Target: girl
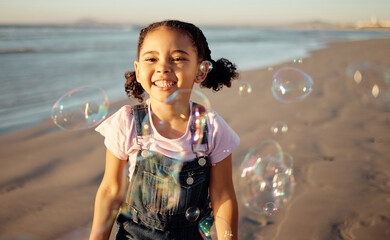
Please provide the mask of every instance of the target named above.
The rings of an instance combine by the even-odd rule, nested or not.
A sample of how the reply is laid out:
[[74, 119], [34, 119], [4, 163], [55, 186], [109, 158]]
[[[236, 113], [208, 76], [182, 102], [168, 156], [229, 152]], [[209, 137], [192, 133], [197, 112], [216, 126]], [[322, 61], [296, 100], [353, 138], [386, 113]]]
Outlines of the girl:
[[[201, 30], [192, 24], [174, 20], [169, 20], [151, 24], [140, 31], [137, 54], [138, 58], [134, 63], [135, 71], [126, 73], [125, 91], [129, 97], [134, 97], [142, 103], [144, 91], [150, 96], [145, 105], [124, 106], [95, 129], [105, 137], [104, 142], [107, 148], [105, 172], [96, 196], [93, 224], [90, 239], [108, 239], [114, 220], [106, 213], [108, 208], [116, 214], [119, 208], [118, 195], [123, 186], [128, 184], [127, 191], [122, 204], [122, 211], [117, 217], [118, 230], [116, 239], [202, 239], [198, 226], [201, 219], [213, 214], [224, 221], [216, 221], [217, 236], [225, 235], [223, 223], [227, 224], [231, 232], [231, 239], [237, 239], [238, 217], [238, 207], [232, 180], [232, 151], [239, 145], [239, 137], [216, 112], [210, 110], [206, 115], [204, 107], [189, 101], [189, 96], [182, 98], [174, 104], [166, 104], [167, 99], [175, 92], [191, 90], [196, 83], [218, 92], [224, 85], [230, 87], [233, 79], [238, 77], [235, 65], [226, 59], [212, 60], [207, 41]], [[205, 126], [196, 133], [194, 125], [200, 115], [205, 117]], [[203, 61], [210, 61], [214, 68], [209, 72], [201, 71], [200, 66]], [[129, 162], [128, 179], [122, 181], [122, 174]], [[144, 115], [150, 127], [145, 131], [143, 124]], [[180, 105], [182, 115], [175, 112], [176, 106]], [[180, 168], [174, 167], [176, 163], [181, 163]]]

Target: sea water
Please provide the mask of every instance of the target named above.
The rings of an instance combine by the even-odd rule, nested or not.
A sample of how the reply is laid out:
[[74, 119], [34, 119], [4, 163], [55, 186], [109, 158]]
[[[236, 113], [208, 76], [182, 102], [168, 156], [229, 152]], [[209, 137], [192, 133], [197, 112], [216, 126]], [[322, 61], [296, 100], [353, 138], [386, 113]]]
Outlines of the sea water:
[[[136, 59], [137, 43], [140, 26], [134, 26], [62, 26], [14, 26], [0, 26], [0, 134], [8, 133], [38, 123], [44, 119], [50, 118], [52, 106], [60, 97], [70, 90], [83, 86], [96, 86], [107, 92], [110, 101], [122, 99], [126, 97], [123, 86], [125, 82], [124, 73], [130, 70], [134, 70], [133, 63]], [[299, 30], [279, 28], [209, 27], [205, 26], [202, 29], [208, 40], [213, 59], [224, 57], [235, 63], [240, 71], [267, 67], [298, 58], [307, 57], [311, 50], [324, 48], [326, 43], [332, 41], [386, 37], [390, 36], [390, 31], [325, 30]]]

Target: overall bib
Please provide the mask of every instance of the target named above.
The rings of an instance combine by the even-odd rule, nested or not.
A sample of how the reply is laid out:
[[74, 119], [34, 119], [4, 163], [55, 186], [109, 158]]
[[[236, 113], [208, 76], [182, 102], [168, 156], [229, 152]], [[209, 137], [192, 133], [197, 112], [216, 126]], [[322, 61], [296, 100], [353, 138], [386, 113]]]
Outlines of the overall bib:
[[199, 156], [195, 146], [201, 144], [208, 149], [207, 130], [207, 123], [201, 134], [196, 126], [195, 120], [199, 118], [199, 109], [203, 109], [194, 103], [192, 107], [192, 121], [190, 129], [192, 142], [192, 148], [197, 157], [189, 161], [171, 158], [147, 149], [142, 149], [140, 142], [140, 137], [149, 134], [142, 130], [142, 123], [148, 112], [148, 105], [139, 105], [133, 106], [133, 114], [136, 127], [137, 139], [140, 149], [137, 154], [136, 166], [131, 179], [121, 213], [117, 216], [118, 231], [116, 239], [135, 239], [140, 240], [148, 239], [152, 240], [174, 239], [199, 240], [203, 239], [199, 231], [199, 221], [212, 214], [208, 188], [209, 184], [211, 162], [208, 156]]

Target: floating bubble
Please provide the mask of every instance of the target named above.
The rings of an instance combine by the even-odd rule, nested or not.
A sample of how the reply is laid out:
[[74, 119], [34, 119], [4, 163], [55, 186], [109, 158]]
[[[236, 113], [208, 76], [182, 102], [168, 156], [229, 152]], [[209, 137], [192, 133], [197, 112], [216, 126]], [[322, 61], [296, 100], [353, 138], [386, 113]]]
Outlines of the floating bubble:
[[[175, 91], [171, 96], [168, 97], [166, 101], [158, 106], [154, 106], [149, 116], [145, 116], [142, 128], [145, 131], [151, 131], [154, 135], [158, 134], [171, 139], [183, 137], [186, 131], [186, 129], [180, 132], [171, 128], [171, 124], [164, 120], [164, 115], [168, 110], [173, 113], [173, 117], [183, 122], [183, 126], [189, 126], [190, 128], [188, 133], [191, 138], [192, 146], [194, 150], [202, 149], [206, 146], [204, 143], [205, 134], [206, 120], [210, 110], [210, 102], [206, 96], [202, 93], [200, 91], [188, 89]], [[170, 157], [178, 159], [182, 159], [184, 154], [189, 153], [178, 146], [178, 148], [175, 155], [171, 155]], [[159, 142], [152, 141], [151, 146], [152, 150], [158, 148]], [[192, 148], [191, 150], [191, 156], [192, 154]]]
[[247, 153], [243, 162], [242, 162], [240, 167], [241, 171], [241, 177], [245, 177], [247, 173], [249, 173], [256, 169], [259, 164], [263, 161], [268, 160], [266, 159], [278, 157], [278, 159], [282, 159], [283, 157], [283, 152], [281, 147], [279, 143], [275, 141], [271, 140], [264, 140], [266, 141], [262, 141], [259, 145], [255, 147]]
[[313, 81], [311, 77], [306, 73], [296, 68], [290, 67], [283, 67], [276, 72], [273, 77], [273, 81], [271, 90], [275, 98], [279, 101], [285, 103], [289, 103], [299, 101], [305, 98], [311, 93], [313, 85]]
[[389, 108], [390, 100], [390, 75], [389, 71], [382, 66], [369, 62], [357, 62], [348, 66], [346, 72], [348, 78], [347, 85], [350, 91], [354, 92], [359, 98], [362, 103], [366, 104], [370, 103], [382, 107]]
[[191, 207], [187, 209], [185, 215], [187, 220], [191, 222], [195, 222], [198, 218], [200, 214], [200, 212], [199, 208], [195, 207]]
[[276, 122], [272, 125], [270, 129], [271, 133], [272, 133], [276, 136], [281, 136], [287, 132], [288, 131], [288, 127], [286, 123], [279, 121], [277, 122]]
[[250, 83], [248, 82], [244, 82], [240, 84], [238, 93], [240, 97], [241, 96], [244, 96], [249, 94], [252, 93], [252, 87]]
[[105, 119], [107, 115], [109, 105], [109, 101], [106, 93], [102, 89], [95, 87], [88, 86], [75, 89], [67, 93], [59, 99], [57, 101], [52, 108], [51, 116], [54, 123], [60, 128], [66, 130], [76, 130], [94, 127]]
[[260, 145], [253, 149], [246, 155], [241, 167], [240, 189], [242, 189], [241, 195], [245, 206], [256, 213], [263, 214], [269, 216], [274, 214], [281, 208], [286, 205], [291, 198], [295, 185], [295, 181], [292, 172], [292, 159], [287, 158], [286, 166], [284, 162], [284, 154], [279, 144], [274, 141], [263, 141]]
[[205, 61], [202, 61], [200, 65], [200, 69], [202, 73], [207, 73], [211, 72], [212, 68], [213, 70], [213, 65], [211, 61], [207, 60], [203, 60]]
[[[218, 240], [227, 239], [231, 239], [233, 235], [230, 226], [227, 221], [223, 218], [218, 216], [210, 216], [202, 219], [199, 223], [199, 230], [204, 240], [213, 240], [220, 239]], [[217, 229], [218, 227], [218, 231], [217, 233]]]
[[298, 59], [294, 59], [293, 62], [294, 63], [303, 63], [303, 58], [296, 58]]

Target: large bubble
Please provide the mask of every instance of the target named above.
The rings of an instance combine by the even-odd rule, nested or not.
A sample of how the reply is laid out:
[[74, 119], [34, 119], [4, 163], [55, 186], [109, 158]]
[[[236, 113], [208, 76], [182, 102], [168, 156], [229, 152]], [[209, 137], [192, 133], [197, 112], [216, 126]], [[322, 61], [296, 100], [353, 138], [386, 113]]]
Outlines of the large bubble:
[[[199, 230], [204, 240], [218, 240], [216, 239], [223, 240], [227, 240], [232, 238], [232, 232], [230, 226], [227, 221], [223, 218], [218, 216], [210, 216], [203, 218], [199, 223]], [[217, 233], [217, 229], [218, 227], [218, 231]]]
[[356, 94], [362, 103], [367, 104], [372, 104], [384, 107], [389, 109], [390, 99], [390, 75], [389, 71], [382, 66], [374, 63], [368, 62], [356, 62], [348, 66], [346, 72], [348, 78], [347, 81], [347, 86], [352, 93]]
[[263, 141], [246, 155], [241, 167], [240, 187], [242, 190], [241, 196], [245, 206], [254, 212], [269, 216], [277, 213], [280, 208], [284, 207], [291, 198], [295, 185], [294, 177], [292, 174], [292, 159], [288, 153], [286, 159], [281, 147], [276, 141]]
[[[166, 101], [158, 106], [154, 106], [149, 115], [146, 115], [143, 121], [142, 127], [144, 134], [153, 133], [151, 136], [152, 140], [149, 149], [154, 150], [158, 148], [160, 143], [155, 140], [157, 135], [161, 135], [167, 138], [174, 139], [183, 137], [185, 131], [176, 131], [169, 121], [165, 121], [164, 114], [168, 111], [173, 114], [170, 116], [184, 123], [183, 125], [189, 126], [188, 139], [192, 144], [193, 149], [190, 149], [190, 153], [193, 150], [204, 147], [203, 141], [206, 136], [202, 133], [205, 133], [207, 114], [208, 116], [211, 107], [209, 99], [202, 93], [200, 91], [188, 89], [175, 91], [171, 96], [168, 97]], [[181, 159], [189, 152], [179, 146], [175, 155], [169, 156], [177, 159]]]
[[106, 93], [100, 88], [89, 86], [74, 89], [70, 91], [57, 100], [57, 101], [52, 108], [51, 116], [54, 123], [60, 128], [66, 130], [76, 130], [94, 127], [105, 119], [107, 115], [109, 105], [109, 101]]
[[273, 77], [272, 87], [271, 89], [274, 96], [278, 101], [285, 103], [289, 103], [299, 101], [305, 98], [311, 93], [313, 85], [313, 81], [311, 77], [306, 73], [299, 69], [291, 67], [283, 67], [276, 72]]

